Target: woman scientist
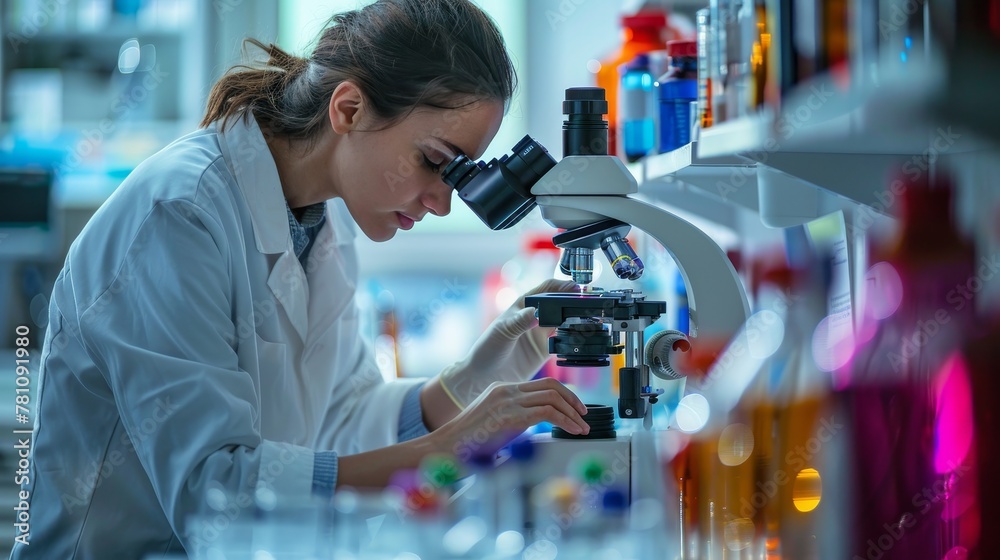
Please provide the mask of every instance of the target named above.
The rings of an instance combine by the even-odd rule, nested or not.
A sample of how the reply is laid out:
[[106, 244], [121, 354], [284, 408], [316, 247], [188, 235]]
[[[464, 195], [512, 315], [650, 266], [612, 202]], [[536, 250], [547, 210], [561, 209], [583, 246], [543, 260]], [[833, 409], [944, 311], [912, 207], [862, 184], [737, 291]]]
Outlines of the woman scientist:
[[[553, 379], [528, 381], [549, 355], [532, 311], [516, 305], [495, 320], [464, 359], [432, 380], [384, 383], [361, 339], [355, 299], [357, 260], [352, 242], [354, 224], [370, 239], [384, 242], [429, 214], [448, 215], [452, 189], [441, 180], [438, 167], [460, 152], [478, 160], [496, 133], [514, 86], [514, 73], [500, 33], [490, 19], [468, 0], [381, 0], [361, 9], [335, 16], [307, 60], [255, 42], [271, 55], [266, 68], [230, 72], [213, 87], [202, 129], [179, 139], [137, 167], [95, 215], [72, 246], [53, 291], [41, 362], [41, 382], [30, 484], [31, 544], [15, 546], [12, 559], [141, 558], [173, 552], [201, 553], [219, 537], [216, 529], [190, 522], [192, 516], [211, 513], [206, 496], [227, 496], [231, 523], [251, 519], [254, 491], [265, 486], [284, 503], [331, 496], [336, 486], [383, 486], [394, 470], [415, 467], [426, 454], [471, 452], [485, 430], [500, 436], [546, 420], [575, 433], [587, 432], [581, 400]], [[546, 291], [571, 289], [554, 281], [537, 288]]]

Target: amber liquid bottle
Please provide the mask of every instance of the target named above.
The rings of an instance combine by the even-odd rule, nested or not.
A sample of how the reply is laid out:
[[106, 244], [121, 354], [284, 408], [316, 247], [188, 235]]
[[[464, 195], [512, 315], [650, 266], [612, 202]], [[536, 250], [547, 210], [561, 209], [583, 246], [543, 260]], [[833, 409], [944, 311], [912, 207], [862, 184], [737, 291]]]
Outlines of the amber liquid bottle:
[[755, 463], [752, 502], [756, 516], [753, 520], [757, 534], [754, 545], [754, 558], [792, 558], [806, 560], [821, 558], [821, 521], [832, 500], [822, 492], [822, 477], [828, 475], [824, 457], [830, 453], [830, 441], [838, 435], [828, 430], [828, 399], [831, 389], [830, 376], [819, 370], [813, 352], [814, 331], [828, 313], [828, 266], [825, 253], [814, 250], [805, 258], [790, 267], [773, 268], [761, 278], [768, 281], [779, 298], [775, 308], [783, 311], [779, 327], [784, 330], [784, 340], [758, 381], [757, 399], [752, 400]]
[[[685, 558], [755, 559], [760, 558], [820, 558], [814, 534], [821, 505], [819, 478], [821, 456], [818, 449], [809, 450], [830, 385], [811, 365], [810, 334], [826, 312], [826, 289], [815, 268], [791, 269], [783, 265], [756, 273], [763, 287], [755, 292], [760, 311], [754, 317], [768, 317], [746, 324], [750, 355], [767, 354], [730, 411], [711, 408], [712, 419], [704, 429], [693, 435], [687, 448], [675, 461], [682, 492], [681, 508], [684, 521]], [[717, 382], [741, 384], [736, 378], [743, 373], [727, 372], [737, 377], [719, 377]]]
[[763, 108], [767, 99], [769, 84], [773, 70], [771, 59], [771, 48], [772, 36], [768, 19], [768, 11], [764, 0], [756, 0], [754, 8], [755, 26], [756, 31], [751, 48], [750, 77], [752, 85], [749, 110], [752, 115]]

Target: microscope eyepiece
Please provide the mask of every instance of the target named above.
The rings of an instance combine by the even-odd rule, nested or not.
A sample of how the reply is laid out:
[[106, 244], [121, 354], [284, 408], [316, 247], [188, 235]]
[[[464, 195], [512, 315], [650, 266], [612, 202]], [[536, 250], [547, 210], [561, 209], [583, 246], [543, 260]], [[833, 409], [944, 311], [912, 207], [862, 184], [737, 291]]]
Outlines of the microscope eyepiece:
[[608, 123], [603, 116], [609, 112], [604, 88], [581, 87], [566, 89], [563, 105], [563, 114], [568, 116], [563, 125], [563, 140], [564, 156], [608, 156]]
[[482, 161], [478, 164], [463, 154], [459, 154], [445, 167], [442, 173], [445, 182], [454, 188], [459, 188], [455, 185], [465, 185], [475, 177], [485, 165]]
[[[507, 229], [523, 219], [536, 205], [530, 189], [557, 163], [541, 144], [526, 135], [512, 148], [512, 153], [488, 162], [471, 160], [467, 155], [460, 154], [445, 166], [442, 172], [442, 180], [456, 190], [461, 198], [486, 225], [494, 230]], [[563, 156], [607, 156], [608, 124], [604, 117], [609, 111], [604, 88], [581, 87], [567, 89], [562, 108], [567, 117], [563, 126]]]
[[544, 147], [529, 136], [525, 137], [513, 147], [512, 153], [486, 163], [482, 161], [475, 162], [463, 154], [456, 157], [445, 167], [442, 176], [443, 181], [458, 191], [460, 197], [487, 226], [494, 230], [506, 229], [517, 223], [535, 207], [534, 197], [530, 192], [533, 185], [555, 165], [555, 161]]

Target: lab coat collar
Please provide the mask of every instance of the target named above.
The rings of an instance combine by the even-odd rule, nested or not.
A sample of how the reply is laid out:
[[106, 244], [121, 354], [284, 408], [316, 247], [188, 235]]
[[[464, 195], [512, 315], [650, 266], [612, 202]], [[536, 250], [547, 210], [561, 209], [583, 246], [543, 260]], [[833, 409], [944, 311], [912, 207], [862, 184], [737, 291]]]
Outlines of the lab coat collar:
[[284, 197], [276, 165], [256, 120], [251, 114], [248, 118], [235, 118], [225, 130], [219, 124], [220, 144], [224, 159], [234, 174], [250, 211], [256, 246], [261, 253], [275, 254], [290, 251], [292, 246]]

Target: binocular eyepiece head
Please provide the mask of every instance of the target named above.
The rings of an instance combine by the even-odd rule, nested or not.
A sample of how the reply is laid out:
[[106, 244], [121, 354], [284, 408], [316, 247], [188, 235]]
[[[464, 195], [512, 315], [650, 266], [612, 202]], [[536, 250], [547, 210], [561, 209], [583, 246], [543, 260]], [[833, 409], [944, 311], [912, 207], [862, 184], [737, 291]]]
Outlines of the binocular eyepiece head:
[[[489, 162], [475, 162], [462, 153], [444, 167], [441, 178], [456, 191], [469, 208], [492, 230], [507, 229], [523, 219], [536, 205], [531, 189], [556, 163], [546, 148], [526, 134], [512, 149], [511, 153]], [[563, 126], [563, 157], [578, 155], [607, 155], [608, 123], [603, 117], [609, 111], [603, 88], [584, 87], [567, 89], [562, 113], [568, 116]]]

